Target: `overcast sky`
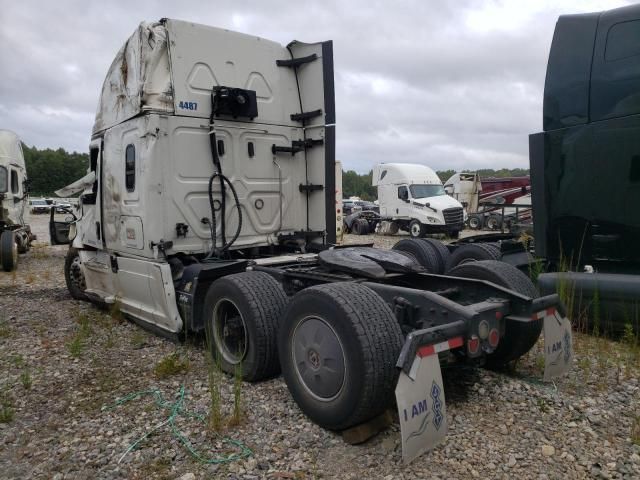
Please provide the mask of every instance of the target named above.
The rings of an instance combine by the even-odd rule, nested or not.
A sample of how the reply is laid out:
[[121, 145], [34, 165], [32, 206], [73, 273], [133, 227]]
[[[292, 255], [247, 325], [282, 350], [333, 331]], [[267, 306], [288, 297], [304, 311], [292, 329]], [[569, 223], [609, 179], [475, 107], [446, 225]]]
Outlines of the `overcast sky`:
[[334, 43], [337, 123], [337, 156], [344, 168], [367, 172], [375, 163], [394, 161], [424, 163], [437, 170], [515, 167], [528, 167], [528, 134], [541, 130], [543, 86], [549, 47], [558, 15], [603, 10], [631, 3], [619, 0], [527, 1], [418, 0], [410, 1], [240, 1], [163, 2], [141, 1], [58, 1], [0, 0], [0, 127], [13, 130], [29, 145], [87, 152], [100, 88], [115, 54], [141, 21], [154, 21], [166, 16], [235, 30], [286, 43], [294, 39], [311, 42], [332, 39]]

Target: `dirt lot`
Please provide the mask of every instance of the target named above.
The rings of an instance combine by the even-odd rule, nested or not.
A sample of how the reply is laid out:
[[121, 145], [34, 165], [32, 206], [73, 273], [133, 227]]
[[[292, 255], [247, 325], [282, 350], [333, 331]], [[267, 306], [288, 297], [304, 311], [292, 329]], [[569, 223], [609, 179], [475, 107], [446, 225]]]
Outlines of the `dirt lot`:
[[[578, 334], [572, 374], [555, 383], [542, 383], [540, 344], [508, 373], [455, 367], [444, 371], [450, 430], [446, 442], [408, 466], [402, 464], [397, 423], [362, 446], [347, 446], [338, 434], [323, 430], [307, 420], [290, 397], [281, 377], [255, 384], [240, 384], [232, 378], [213, 376], [221, 385], [223, 426], [219, 437], [195, 416], [180, 415], [181, 410], [209, 415], [211, 401], [206, 351], [194, 340], [179, 345], [150, 334], [118, 315], [72, 299], [65, 288], [63, 274], [65, 247], [49, 247], [42, 241], [28, 254], [21, 257], [17, 273], [0, 273], [0, 478], [166, 478], [187, 480], [197, 478], [355, 478], [409, 479], [418, 478], [640, 478], [640, 355], [636, 346]], [[179, 440], [180, 435], [204, 457], [220, 460], [223, 455], [247, 452], [224, 438], [242, 442], [253, 454], [237, 461], [205, 464], [195, 459]], [[151, 394], [115, 406], [115, 401], [135, 392], [160, 391], [166, 403], [159, 407]], [[48, 239], [44, 217], [32, 221], [41, 240]], [[128, 448], [147, 432], [152, 433], [123, 457]], [[389, 247], [395, 239], [381, 238], [375, 244]], [[184, 391], [183, 410], [176, 404], [181, 387]], [[234, 400], [240, 400], [240, 414], [234, 417]]]

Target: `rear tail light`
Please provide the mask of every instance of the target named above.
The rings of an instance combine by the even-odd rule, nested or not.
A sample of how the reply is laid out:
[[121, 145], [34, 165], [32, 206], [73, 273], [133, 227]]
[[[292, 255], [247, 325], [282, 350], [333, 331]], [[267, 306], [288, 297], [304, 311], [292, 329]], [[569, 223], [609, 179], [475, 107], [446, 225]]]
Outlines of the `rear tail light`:
[[475, 355], [479, 351], [480, 345], [480, 339], [476, 336], [475, 335], [473, 336], [467, 340], [467, 347], [468, 351], [471, 355]]
[[498, 345], [500, 337], [499, 334], [498, 330], [494, 328], [489, 333], [489, 337], [488, 342], [489, 340], [489, 345], [494, 348]]

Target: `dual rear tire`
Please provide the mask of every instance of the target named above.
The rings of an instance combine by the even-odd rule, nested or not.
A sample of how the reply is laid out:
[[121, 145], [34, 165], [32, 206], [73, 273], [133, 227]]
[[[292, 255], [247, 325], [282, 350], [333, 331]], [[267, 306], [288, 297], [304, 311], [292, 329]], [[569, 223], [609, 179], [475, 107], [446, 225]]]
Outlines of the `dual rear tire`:
[[380, 296], [367, 287], [353, 283], [327, 284], [306, 288], [291, 298], [285, 308], [286, 297], [279, 283], [264, 272], [246, 272], [217, 279], [210, 287], [205, 302], [207, 317], [207, 336], [212, 354], [224, 372], [236, 375], [240, 370], [243, 380], [256, 381], [273, 376], [281, 371], [291, 394], [304, 413], [323, 428], [341, 430], [363, 422], [383, 412], [392, 401], [398, 373], [394, 367], [403, 343], [403, 335], [394, 314]]

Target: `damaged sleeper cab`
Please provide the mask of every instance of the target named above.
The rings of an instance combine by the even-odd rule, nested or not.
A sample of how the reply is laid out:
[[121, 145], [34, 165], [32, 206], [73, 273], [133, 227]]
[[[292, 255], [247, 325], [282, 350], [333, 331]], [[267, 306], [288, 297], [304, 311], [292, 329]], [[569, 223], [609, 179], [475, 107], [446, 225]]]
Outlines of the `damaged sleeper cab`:
[[[535, 299], [532, 290], [512, 291], [504, 267], [484, 265], [479, 273], [461, 271], [460, 278], [430, 275], [405, 255], [368, 248], [335, 249], [336, 199], [335, 124], [332, 43], [291, 43], [286, 47], [267, 40], [202, 25], [166, 19], [141, 25], [117, 55], [104, 83], [90, 147], [91, 168], [86, 176], [58, 193], [66, 196], [81, 191], [81, 216], [70, 228], [72, 244], [65, 262], [65, 277], [73, 297], [106, 304], [117, 302], [123, 314], [167, 336], [202, 331], [224, 370], [232, 374], [239, 367], [245, 380], [256, 381], [282, 372], [289, 389], [301, 409], [322, 427], [343, 430], [380, 415], [393, 401], [394, 389], [401, 405], [425, 391], [424, 379], [441, 385], [437, 354], [426, 367], [413, 366], [423, 349], [451, 338], [453, 355], [479, 364], [492, 356], [497, 363], [523, 355], [539, 337], [543, 322], [538, 313], [560, 305], [556, 295]], [[433, 445], [447, 429], [442, 420], [436, 437], [426, 427], [411, 437], [407, 460]], [[444, 413], [444, 396], [440, 389], [439, 411]]]

